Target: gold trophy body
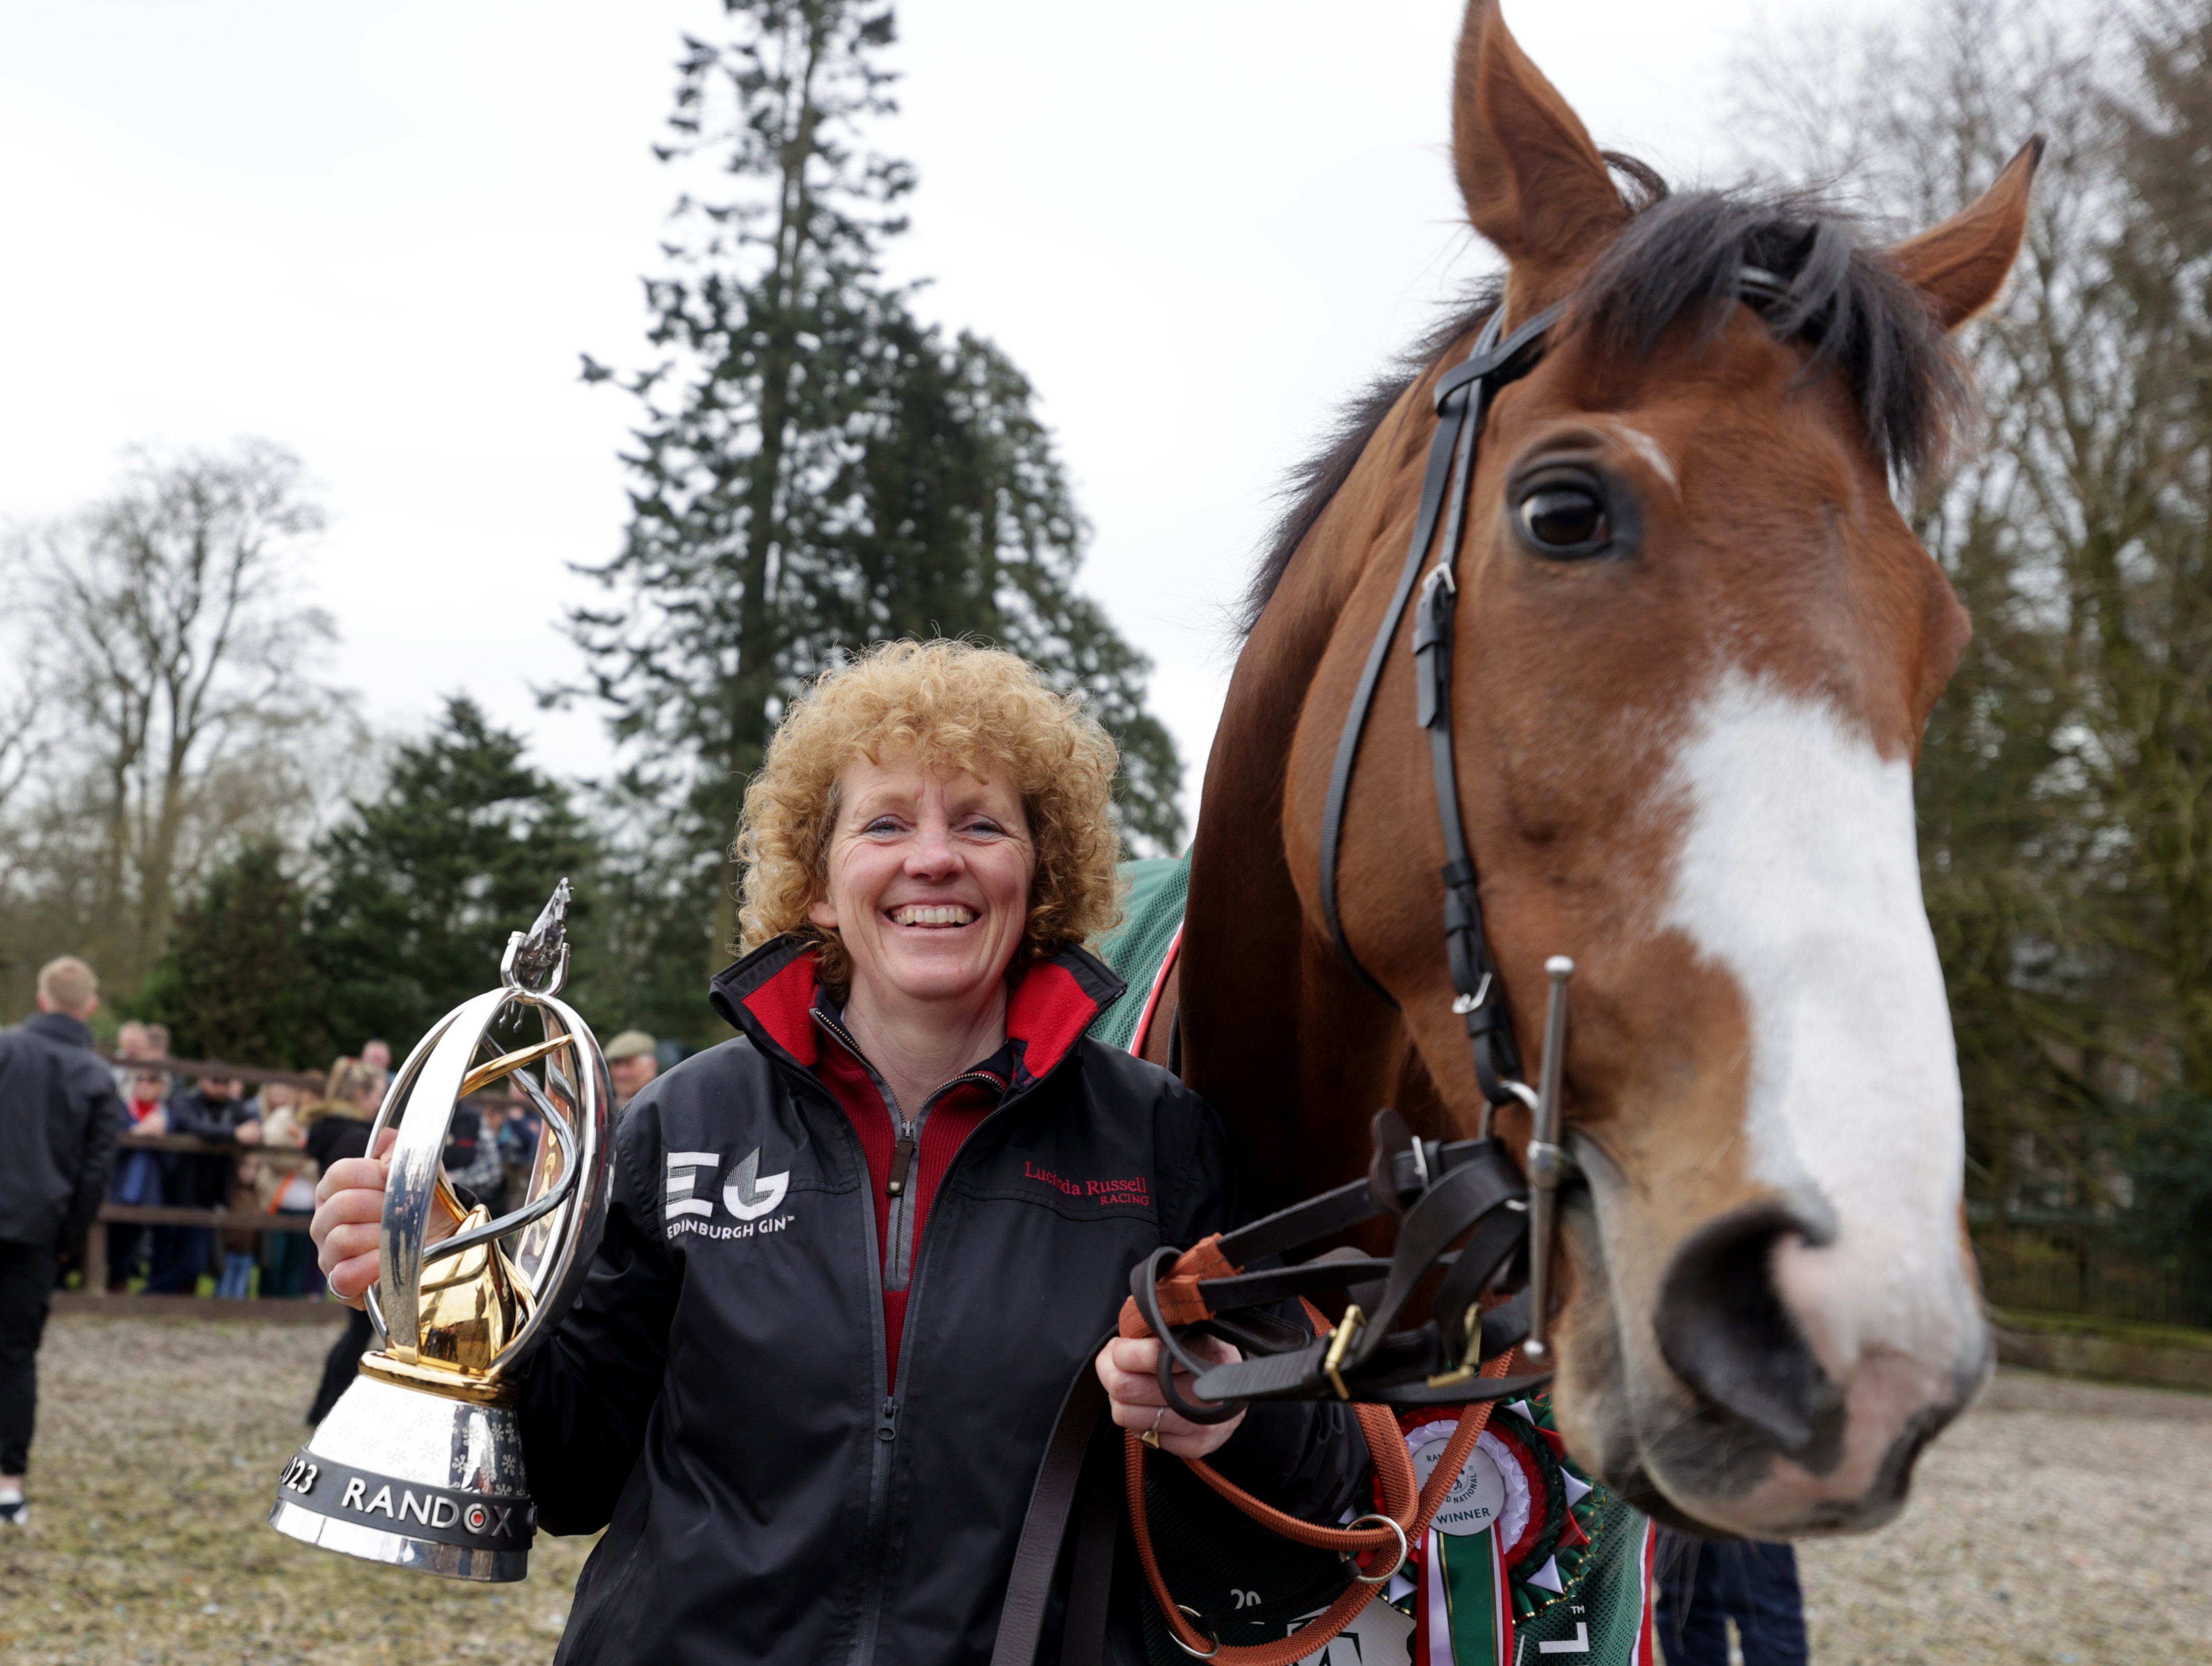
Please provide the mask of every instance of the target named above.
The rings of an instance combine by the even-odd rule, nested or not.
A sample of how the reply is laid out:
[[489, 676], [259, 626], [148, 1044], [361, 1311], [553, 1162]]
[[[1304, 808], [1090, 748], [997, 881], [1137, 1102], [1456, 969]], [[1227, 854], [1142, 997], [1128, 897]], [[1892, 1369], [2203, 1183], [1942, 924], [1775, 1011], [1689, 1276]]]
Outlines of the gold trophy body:
[[[283, 1472], [270, 1523], [289, 1536], [348, 1554], [453, 1577], [497, 1582], [525, 1578], [534, 1522], [514, 1407], [515, 1367], [550, 1335], [580, 1288], [605, 1225], [611, 1093], [605, 1061], [587, 1025], [558, 997], [568, 971], [565, 879], [528, 933], [514, 933], [501, 965], [501, 986], [454, 1008], [417, 1044], [396, 1074], [371, 1130], [371, 1149], [385, 1127], [396, 1127], [381, 1230], [379, 1277], [367, 1300], [380, 1346], [363, 1357], [359, 1377]], [[520, 1090], [544, 1124], [527, 1193], [520, 1207], [497, 1219], [460, 1200], [441, 1172], [441, 1158], [458, 1102], [504, 1079]]]

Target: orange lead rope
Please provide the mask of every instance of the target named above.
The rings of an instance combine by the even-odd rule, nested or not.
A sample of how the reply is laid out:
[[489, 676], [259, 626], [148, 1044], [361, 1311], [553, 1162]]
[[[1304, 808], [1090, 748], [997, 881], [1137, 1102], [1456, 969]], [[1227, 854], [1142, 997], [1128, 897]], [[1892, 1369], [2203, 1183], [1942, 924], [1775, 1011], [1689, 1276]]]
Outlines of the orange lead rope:
[[[1145, 1445], [1137, 1432], [1124, 1432], [1127, 1505], [1140, 1564], [1171, 1638], [1187, 1654], [1227, 1666], [1290, 1666], [1325, 1646], [1357, 1620], [1425, 1537], [1431, 1523], [1457, 1481], [1488, 1420], [1493, 1402], [1485, 1401], [1468, 1405], [1426, 1484], [1416, 1493], [1410, 1455], [1395, 1416], [1384, 1406], [1360, 1403], [1354, 1409], [1377, 1471], [1385, 1513], [1358, 1518], [1388, 1523], [1373, 1528], [1329, 1528], [1304, 1521], [1268, 1505], [1236, 1486], [1200, 1459], [1183, 1462], [1206, 1485], [1256, 1523], [1301, 1544], [1339, 1552], [1355, 1569], [1353, 1583], [1315, 1621], [1279, 1640], [1256, 1645], [1224, 1645], [1193, 1627], [1169, 1590], [1151, 1540], [1145, 1495]], [[1485, 1363], [1478, 1375], [1494, 1379], [1505, 1376], [1514, 1354], [1510, 1349]], [[1379, 1552], [1392, 1556], [1389, 1566], [1370, 1574], [1353, 1558]], [[1328, 1322], [1309, 1307], [1319, 1334], [1328, 1334]]]

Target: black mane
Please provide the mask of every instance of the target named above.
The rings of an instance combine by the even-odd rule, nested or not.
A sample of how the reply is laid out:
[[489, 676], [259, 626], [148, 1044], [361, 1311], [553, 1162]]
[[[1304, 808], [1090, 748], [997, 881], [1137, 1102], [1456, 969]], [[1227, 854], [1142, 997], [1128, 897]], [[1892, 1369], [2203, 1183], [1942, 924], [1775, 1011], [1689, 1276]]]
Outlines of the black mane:
[[[1787, 294], [1761, 308], [1777, 338], [1805, 340], [1815, 348], [1804, 379], [1839, 370], [1854, 394], [1870, 446], [1899, 482], [1910, 482], [1940, 467], [1956, 416], [1968, 405], [1968, 381], [1949, 338], [1916, 291], [1897, 275], [1850, 216], [1806, 193], [1706, 191], [1674, 195], [1644, 165], [1608, 153], [1607, 161], [1633, 182], [1632, 217], [1577, 288], [1567, 328], [1594, 331], [1604, 349], [1628, 358], [1647, 356], [1672, 325], [1700, 305], [1707, 335], [1723, 326], [1739, 295], [1739, 274], [1748, 265], [1784, 281]], [[1486, 283], [1342, 410], [1322, 451], [1293, 470], [1284, 491], [1291, 505], [1278, 523], [1243, 599], [1241, 623], [1248, 632], [1276, 589], [1292, 556], [1340, 489], [1396, 399], [1452, 344], [1479, 326], [1499, 301], [1496, 280]]]

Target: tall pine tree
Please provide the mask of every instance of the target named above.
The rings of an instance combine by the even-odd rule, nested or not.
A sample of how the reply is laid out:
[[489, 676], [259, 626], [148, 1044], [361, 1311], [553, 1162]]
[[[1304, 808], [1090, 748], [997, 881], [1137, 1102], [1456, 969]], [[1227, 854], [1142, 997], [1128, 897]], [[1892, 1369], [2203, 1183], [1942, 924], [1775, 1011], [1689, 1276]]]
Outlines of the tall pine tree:
[[[634, 762], [622, 786], [632, 804], [658, 808], [647, 830], [663, 854], [635, 861], [630, 895], [670, 914], [629, 939], [722, 952], [733, 935], [732, 873], [722, 859], [747, 775], [757, 768], [785, 701], [842, 651], [898, 635], [973, 635], [1022, 652], [1060, 686], [1085, 693], [1127, 758], [1119, 802], [1133, 842], [1168, 848], [1180, 837], [1180, 765], [1166, 730], [1144, 709], [1145, 660], [1073, 586], [1086, 531], [1024, 378], [992, 344], [964, 332], [950, 338], [914, 315], [911, 293], [882, 279], [878, 252], [902, 230], [912, 169], [866, 148], [866, 127], [895, 111], [882, 56], [895, 37], [890, 8], [853, 0], [726, 0], [726, 39], [687, 41], [664, 161], [718, 168], [715, 199], [681, 198], [667, 274], [647, 283], [658, 364], [626, 380], [645, 411], [631, 454], [633, 519], [622, 552], [598, 570], [608, 600], [571, 617], [597, 695]], [[612, 374], [586, 359], [588, 380]]]

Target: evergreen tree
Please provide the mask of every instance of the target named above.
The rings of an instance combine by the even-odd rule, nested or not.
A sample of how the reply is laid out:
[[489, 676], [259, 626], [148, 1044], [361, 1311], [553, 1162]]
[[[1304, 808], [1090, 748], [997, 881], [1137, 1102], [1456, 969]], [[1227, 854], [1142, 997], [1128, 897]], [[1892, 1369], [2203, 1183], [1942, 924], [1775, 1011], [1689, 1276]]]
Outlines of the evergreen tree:
[[[895, 109], [880, 56], [894, 38], [890, 9], [855, 0], [725, 0], [729, 39], [687, 41], [665, 159], [686, 166], [713, 159], [730, 187], [720, 201], [680, 200], [670, 274], [646, 285], [660, 362], [627, 382], [642, 402], [629, 533], [622, 552], [595, 572], [610, 599], [571, 618], [615, 735], [635, 759], [622, 786], [634, 803], [681, 804], [678, 868], [640, 879], [639, 895], [715, 899], [709, 953], [726, 948], [734, 927], [729, 871], [721, 857], [744, 787], [788, 697], [842, 652], [887, 636], [969, 634], [1001, 641], [1036, 661], [1059, 685], [1084, 691], [1129, 759], [1120, 800], [1132, 836], [1163, 848], [1178, 838], [1180, 767], [1166, 731], [1142, 707], [1146, 663], [1073, 587], [1085, 531], [1024, 379], [994, 346], [965, 333], [951, 341], [913, 315], [910, 292], [882, 281], [877, 252], [901, 229], [911, 168], [865, 148], [863, 129]], [[588, 380], [612, 374], [586, 359]]]
[[[472, 701], [456, 696], [429, 737], [402, 747], [380, 798], [360, 804], [319, 848], [325, 880], [310, 913], [308, 955], [325, 992], [329, 1025], [348, 1049], [372, 1035], [388, 1038], [398, 1051], [411, 1046], [451, 1006], [493, 986], [509, 933], [529, 926], [561, 878], [570, 877], [578, 894], [571, 915], [574, 937], [585, 939], [591, 927], [594, 850], [563, 787], [526, 765], [521, 738], [492, 726]], [[594, 958], [579, 941], [575, 997], [588, 1011]]]
[[315, 970], [306, 951], [305, 899], [275, 839], [252, 839], [214, 871], [176, 912], [166, 952], [153, 970], [138, 1006], [142, 1016], [167, 1024], [174, 1056], [222, 1059], [257, 1066], [313, 1068], [326, 1064], [337, 1049], [326, 1025]]

